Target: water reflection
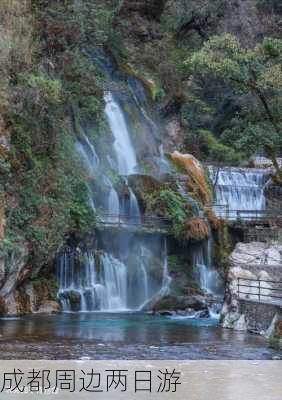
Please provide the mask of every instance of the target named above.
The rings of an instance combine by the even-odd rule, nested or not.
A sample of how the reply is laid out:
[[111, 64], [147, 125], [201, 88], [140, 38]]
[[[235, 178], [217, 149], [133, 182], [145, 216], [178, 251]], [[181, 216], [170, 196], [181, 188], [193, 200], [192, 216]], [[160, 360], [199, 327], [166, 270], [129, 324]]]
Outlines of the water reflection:
[[98, 343], [119, 342], [126, 344], [171, 345], [187, 343], [220, 342], [227, 342], [234, 341], [244, 343], [256, 342], [258, 337], [224, 330], [217, 326], [217, 321], [210, 319], [173, 319], [141, 314], [120, 314], [82, 313], [80, 314], [65, 314], [53, 316], [33, 316], [10, 320], [0, 320], [0, 335], [4, 338], [12, 338], [22, 340], [30, 338], [37, 338], [41, 340], [70, 339], [75, 339], [81, 341], [85, 341], [90, 340]]

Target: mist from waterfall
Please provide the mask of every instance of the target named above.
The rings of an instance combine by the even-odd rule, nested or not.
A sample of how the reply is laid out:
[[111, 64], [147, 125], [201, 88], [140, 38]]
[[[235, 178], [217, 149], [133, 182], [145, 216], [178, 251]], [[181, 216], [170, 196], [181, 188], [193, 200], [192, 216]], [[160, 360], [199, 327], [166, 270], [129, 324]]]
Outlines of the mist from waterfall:
[[145, 245], [140, 243], [137, 249], [140, 248], [140, 253], [135, 255], [137, 261], [129, 268], [128, 263], [120, 260], [110, 253], [102, 250], [96, 251], [82, 251], [74, 249], [69, 250], [58, 256], [57, 265], [57, 272], [59, 284], [59, 289], [58, 296], [64, 312], [92, 312], [96, 311], [109, 312], [140, 311], [146, 303], [157, 295], [166, 295], [170, 281], [168, 270], [166, 247], [159, 249], [160, 253], [154, 255], [162, 259], [162, 269], [159, 274], [159, 278], [156, 279], [155, 274], [150, 267], [152, 256], [152, 251]]
[[134, 173], [137, 164], [135, 152], [131, 142], [130, 137], [124, 115], [119, 104], [115, 100], [111, 92], [107, 92], [104, 96], [105, 102], [106, 104], [105, 108], [105, 112], [107, 119], [115, 140], [113, 144], [117, 159], [118, 163], [118, 171], [120, 175], [129, 175]]
[[[228, 206], [229, 210], [229, 219], [235, 219], [237, 215], [235, 210], [248, 211], [263, 211], [266, 207], [266, 200], [264, 194], [264, 186], [266, 183], [269, 176], [269, 171], [260, 169], [250, 169], [222, 168], [210, 167], [210, 175], [212, 180], [215, 185], [215, 204], [221, 206]], [[215, 210], [218, 216], [224, 216], [225, 212], [224, 208], [216, 208]], [[247, 218], [253, 216], [251, 215], [243, 214]]]
[[[97, 311], [112, 312], [134, 310], [139, 310], [152, 298], [157, 294], [167, 292], [168, 280], [168, 271], [166, 250], [161, 243], [154, 255], [147, 245], [141, 241], [139, 236], [132, 235], [131, 240], [134, 250], [121, 233], [116, 235], [120, 245], [120, 250], [114, 255], [109, 247], [107, 237], [108, 233], [104, 232], [106, 248], [100, 249], [94, 248], [90, 251], [85, 251], [78, 257], [77, 252], [73, 250], [65, 253], [60, 256], [58, 277], [60, 285], [59, 297], [64, 311], [77, 311], [84, 312]], [[98, 175], [107, 191], [102, 209], [106, 210], [108, 216], [99, 215], [104, 224], [122, 222], [123, 217], [128, 216], [134, 225], [141, 222], [141, 213], [136, 195], [128, 184], [128, 176], [136, 172], [137, 168], [137, 159], [134, 147], [131, 142], [130, 134], [122, 108], [111, 92], [107, 92], [104, 97], [105, 101], [105, 114], [114, 139], [113, 148], [115, 159], [112, 166], [116, 166], [125, 188], [124, 194], [118, 194], [115, 188], [110, 175], [106, 175], [99, 165], [100, 163], [93, 146], [88, 139], [82, 138], [77, 145], [77, 150], [91, 178]], [[164, 260], [161, 264], [164, 271], [153, 271], [151, 265], [154, 256], [158, 260]]]
[[213, 267], [212, 262], [212, 238], [193, 247], [192, 251], [193, 259], [193, 263], [195, 274], [197, 278], [201, 289], [208, 294], [217, 296], [221, 294], [222, 286], [222, 281], [217, 270]]

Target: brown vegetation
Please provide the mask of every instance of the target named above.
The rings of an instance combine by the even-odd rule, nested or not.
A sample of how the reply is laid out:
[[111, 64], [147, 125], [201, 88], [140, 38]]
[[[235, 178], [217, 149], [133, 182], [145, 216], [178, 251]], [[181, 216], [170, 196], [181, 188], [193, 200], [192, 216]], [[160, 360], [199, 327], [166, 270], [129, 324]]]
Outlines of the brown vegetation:
[[176, 165], [185, 170], [190, 180], [187, 180], [187, 184], [188, 188], [197, 200], [204, 205], [208, 204], [212, 202], [212, 195], [206, 179], [204, 170], [200, 162], [193, 156], [189, 154], [182, 154], [176, 151], [171, 154], [172, 159]]
[[185, 224], [183, 231], [183, 238], [188, 241], [190, 240], [197, 241], [208, 239], [209, 235], [209, 229], [207, 223], [201, 218], [196, 218], [198, 217], [191, 219]]

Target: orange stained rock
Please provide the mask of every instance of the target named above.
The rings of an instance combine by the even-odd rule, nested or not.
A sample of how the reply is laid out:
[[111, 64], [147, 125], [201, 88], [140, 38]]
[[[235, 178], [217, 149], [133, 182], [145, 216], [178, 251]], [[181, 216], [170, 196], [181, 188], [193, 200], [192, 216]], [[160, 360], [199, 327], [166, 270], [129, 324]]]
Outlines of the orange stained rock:
[[202, 165], [193, 155], [189, 154], [183, 154], [175, 150], [171, 155], [172, 159], [176, 165], [185, 170], [186, 173], [189, 179], [188, 179], [187, 183], [189, 187], [189, 190], [193, 192], [197, 200], [198, 200], [204, 205], [208, 204], [212, 202], [212, 194], [208, 185], [205, 175], [204, 169]]

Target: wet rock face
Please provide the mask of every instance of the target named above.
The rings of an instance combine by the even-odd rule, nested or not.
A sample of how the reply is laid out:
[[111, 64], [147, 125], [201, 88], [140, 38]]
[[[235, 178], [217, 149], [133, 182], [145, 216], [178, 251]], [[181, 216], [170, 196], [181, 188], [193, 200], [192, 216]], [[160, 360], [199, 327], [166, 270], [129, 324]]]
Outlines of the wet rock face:
[[[278, 243], [269, 244], [260, 242], [252, 242], [250, 243], [238, 243], [229, 260], [230, 264], [227, 281], [229, 282], [227, 286], [227, 291], [224, 304], [221, 313], [221, 323], [223, 327], [238, 330], [253, 330], [255, 325], [255, 330], [265, 330], [265, 326], [270, 323], [275, 314], [275, 305], [271, 310], [271, 304], [259, 304], [258, 297], [259, 290], [257, 280], [263, 280], [263, 288], [260, 292], [263, 296], [263, 303], [267, 303], [266, 299], [269, 294], [272, 287], [271, 281], [281, 280], [282, 276], [282, 268], [278, 266], [281, 264], [282, 245]], [[240, 284], [245, 285], [252, 285], [252, 288], [242, 286], [238, 296], [238, 278], [240, 278]], [[259, 318], [256, 318], [255, 312], [260, 312]], [[246, 301], [248, 306], [244, 305]]]
[[39, 285], [35, 283], [28, 282], [23, 284], [9, 293], [4, 297], [0, 298], [0, 315], [23, 315], [33, 313], [56, 313], [60, 311], [60, 306], [58, 302], [52, 299], [48, 285], [44, 289], [44, 285]]
[[[32, 273], [32, 267], [28, 263], [29, 252], [26, 243], [20, 243], [17, 252], [13, 254], [13, 256], [6, 260], [7, 267], [5, 273], [5, 264], [3, 260], [2, 286], [0, 289], [0, 315], [20, 315], [39, 312], [57, 312], [59, 308], [58, 302], [51, 300], [51, 296], [50, 289], [47, 282], [29, 281]], [[40, 276], [40, 271], [38, 271], [38, 275]]]
[[282, 310], [279, 311], [274, 317], [270, 326], [267, 331], [265, 336], [268, 340], [271, 347], [276, 348], [279, 350], [282, 350]]
[[6, 270], [2, 286], [0, 293], [4, 298], [8, 296], [15, 288], [18, 285], [25, 280], [30, 271], [27, 265], [28, 255], [28, 248], [26, 243], [22, 243], [18, 245], [17, 251], [10, 257], [6, 260], [6, 264], [5, 269]]
[[61, 296], [61, 301], [66, 301], [70, 303], [70, 309], [75, 312], [76, 312], [80, 311], [81, 301], [81, 295], [79, 292], [75, 291], [70, 291], [66, 293], [63, 293]]
[[183, 310], [195, 310], [193, 311], [207, 310], [207, 304], [205, 300], [204, 296], [199, 295], [189, 296], [178, 296], [168, 295], [163, 298], [156, 303], [152, 307], [155, 312], [163, 311], [164, 310], [168, 311]]

